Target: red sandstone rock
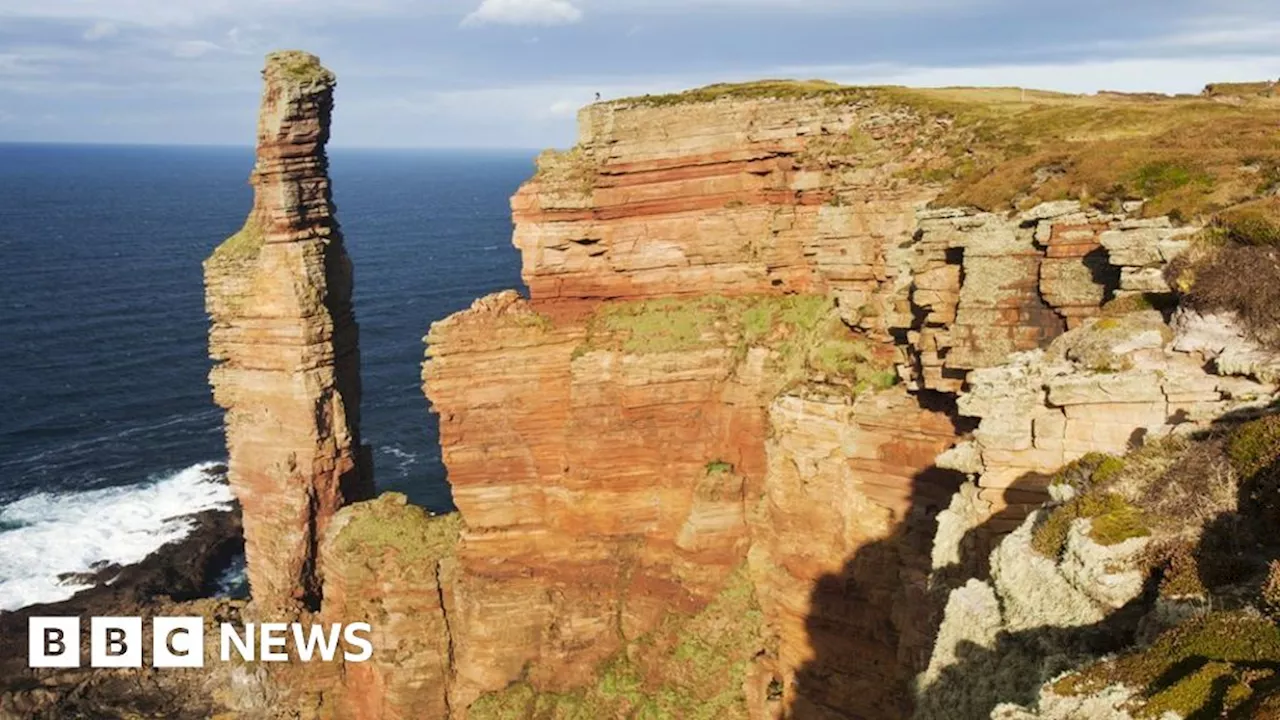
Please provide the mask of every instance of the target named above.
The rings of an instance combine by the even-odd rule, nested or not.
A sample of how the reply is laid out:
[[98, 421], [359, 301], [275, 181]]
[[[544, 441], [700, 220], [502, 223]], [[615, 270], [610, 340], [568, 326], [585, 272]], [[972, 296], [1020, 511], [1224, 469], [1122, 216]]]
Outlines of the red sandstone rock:
[[249, 579], [256, 606], [265, 613], [289, 612], [318, 600], [320, 588], [316, 568], [316, 547], [330, 518], [342, 505], [371, 493], [371, 473], [359, 437], [360, 380], [356, 325], [351, 307], [352, 273], [332, 207], [324, 145], [328, 138], [334, 78], [314, 57], [297, 51], [269, 55], [258, 132], [257, 159], [251, 180], [255, 193], [254, 206], [242, 230], [219, 247], [205, 263], [206, 305], [212, 320], [210, 354], [217, 363], [210, 376], [216, 402], [225, 409], [230, 483], [243, 507]]
[[842, 311], [852, 319], [880, 313], [875, 301], [889, 279], [886, 256], [894, 246], [911, 238], [916, 214], [938, 191], [899, 179], [901, 172], [932, 157], [917, 147], [938, 130], [910, 113], [892, 113], [880, 107], [831, 106], [818, 99], [770, 102], [741, 101], [648, 108], [616, 104], [595, 105], [582, 111], [580, 143], [573, 151], [540, 157], [538, 174], [512, 198], [516, 244], [524, 255], [524, 278], [535, 304], [561, 300], [639, 298], [696, 294], [830, 293], [841, 299]]

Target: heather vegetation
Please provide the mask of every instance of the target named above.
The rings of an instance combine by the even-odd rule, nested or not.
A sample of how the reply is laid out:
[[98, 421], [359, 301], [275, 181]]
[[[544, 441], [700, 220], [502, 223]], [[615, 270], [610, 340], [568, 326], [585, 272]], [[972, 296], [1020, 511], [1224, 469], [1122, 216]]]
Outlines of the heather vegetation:
[[[1147, 200], [1146, 215], [1171, 215], [1187, 220], [1204, 219], [1272, 192], [1280, 179], [1280, 145], [1276, 144], [1275, 128], [1280, 121], [1280, 102], [1271, 83], [1219, 84], [1199, 96], [1127, 95], [1112, 93], [1084, 96], [1009, 88], [953, 88], [853, 87], [822, 81], [767, 80], [758, 82], [714, 85], [681, 93], [628, 98], [616, 104], [664, 107], [721, 101], [764, 100], [818, 101], [828, 105], [874, 106], [913, 112], [926, 122], [948, 126], [934, 160], [906, 171], [916, 179], [946, 185], [935, 205], [967, 205], [994, 211], [1012, 207], [1025, 208], [1046, 200], [1076, 198], [1105, 208], [1126, 200]], [[857, 145], [862, 137], [855, 135], [846, 141]], [[1232, 95], [1232, 103], [1219, 100], [1223, 95]]]
[[1244, 326], [1257, 341], [1272, 348], [1280, 348], [1280, 214], [1278, 202], [1270, 200], [1243, 206], [1225, 214], [1204, 233], [1192, 251], [1176, 260], [1166, 271], [1171, 285], [1180, 293], [1185, 304], [1203, 312], [1233, 312], [1242, 321]]
[[1140, 518], [1142, 532], [1153, 539], [1143, 559], [1161, 598], [1192, 603], [1191, 617], [1159, 635], [1153, 642], [1059, 679], [1052, 688], [1060, 695], [1079, 695], [1119, 684], [1137, 691], [1130, 710], [1139, 718], [1160, 718], [1171, 712], [1182, 718], [1263, 717], [1280, 685], [1280, 540], [1274, 529], [1280, 525], [1280, 415], [1273, 414], [1233, 426], [1228, 425], [1192, 439], [1171, 439], [1153, 443], [1122, 458], [1088, 456], [1061, 471], [1054, 480], [1077, 489], [1076, 498], [1051, 510], [1035, 533], [1036, 550], [1051, 555], [1060, 551], [1065, 525], [1082, 516], [1100, 519], [1110, 518], [1115, 537], [1130, 536]]

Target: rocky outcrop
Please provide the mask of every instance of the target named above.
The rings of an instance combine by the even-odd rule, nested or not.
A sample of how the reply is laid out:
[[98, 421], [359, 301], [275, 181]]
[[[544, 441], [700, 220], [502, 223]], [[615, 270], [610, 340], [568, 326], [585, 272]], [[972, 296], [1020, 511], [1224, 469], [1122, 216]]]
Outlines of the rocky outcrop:
[[[1188, 346], [1157, 310], [1139, 310], [1092, 321], [1059, 337], [1047, 349], [1015, 354], [1007, 364], [968, 373], [967, 388], [958, 398], [960, 414], [979, 419], [977, 431], [940, 459], [939, 464], [968, 474], [977, 487], [978, 509], [958, 524], [972, 528], [997, 513], [1003, 516], [989, 529], [1006, 533], [1047, 498], [1048, 483], [1056, 470], [1093, 452], [1120, 455], [1153, 439], [1205, 429], [1221, 417], [1261, 411], [1280, 397], [1277, 385], [1231, 374], [1221, 366], [1210, 365], [1204, 353], [1177, 350]], [[945, 515], [944, 526], [959, 517], [957, 510]], [[955, 556], [935, 558], [935, 563], [954, 562]]]
[[960, 209], [940, 209], [920, 213], [918, 233], [902, 257], [903, 265], [898, 272], [909, 280], [896, 305], [902, 309], [890, 322], [906, 341], [911, 361], [902, 371], [918, 387], [954, 393], [963, 389], [968, 371], [998, 365], [1015, 352], [1041, 348], [1063, 332], [1099, 315], [1104, 302], [1135, 293], [1169, 293], [1162, 279], [1163, 267], [1187, 247], [1196, 228], [1174, 228], [1168, 218], [1140, 219], [1129, 213], [1141, 210], [1141, 203], [1129, 203], [1121, 214], [1105, 213], [1073, 201], [1044, 203], [1012, 217]]
[[324, 146], [328, 138], [334, 78], [312, 55], [283, 51], [268, 56], [258, 131], [257, 159], [251, 178], [255, 203], [242, 230], [222, 244], [205, 263], [206, 305], [211, 318], [210, 355], [217, 363], [210, 376], [216, 402], [225, 408], [230, 483], [243, 508], [248, 572], [255, 605], [266, 614], [288, 613], [319, 599], [316, 549], [330, 520], [342, 505], [371, 494], [371, 469], [359, 435], [360, 380], [357, 329], [351, 306], [352, 274], [332, 205]]
[[192, 517], [193, 530], [183, 538], [163, 546], [135, 566], [107, 568], [84, 583], [97, 585], [67, 600], [0, 613], [0, 720], [58, 720], [77, 717], [210, 717], [226, 708], [224, 693], [228, 678], [221, 668], [158, 671], [148, 668], [128, 670], [90, 669], [88, 642], [81, 642], [82, 666], [76, 669], [33, 669], [28, 667], [28, 624], [31, 617], [80, 617], [85, 630], [90, 617], [209, 617], [208, 633], [217, 636], [211, 620], [237, 616], [244, 601], [209, 598], [232, 559], [242, 548], [239, 511], [208, 511]]
[[794, 717], [902, 717], [909, 713], [909, 683], [932, 645], [933, 604], [929, 596], [929, 550], [937, 514], [957, 488], [960, 477], [933, 468], [935, 456], [954, 442], [956, 430], [947, 412], [922, 408], [917, 400], [899, 389], [849, 399], [817, 394], [781, 396], [771, 404], [763, 494], [751, 516], [752, 538], [750, 561], [763, 611], [778, 639], [777, 660], [773, 671], [784, 686], [783, 701]]
[[[927, 593], [932, 518], [956, 489], [958, 475], [930, 471], [935, 456], [953, 443], [957, 431], [945, 410], [930, 409], [892, 384], [896, 354], [881, 318], [892, 287], [891, 256], [913, 233], [916, 213], [935, 191], [899, 178], [923, 159], [915, 146], [944, 129], [905, 109], [860, 102], [838, 107], [815, 99], [662, 107], [603, 105], [584, 110], [582, 142], [572, 152], [542, 157], [539, 172], [512, 200], [530, 300], [511, 293], [492, 296], [432, 328], [424, 374], [426, 392], [441, 420], [441, 443], [456, 503], [467, 524], [460, 541], [451, 627], [455, 666], [452, 707], [493, 707], [497, 693], [518, 680], [544, 694], [581, 688], [620, 655], [631, 657], [675, 617], [692, 617], [712, 604], [744, 562], [764, 619], [765, 636], [747, 674], [763, 683], [744, 701], [756, 718], [767, 711], [766, 688], [775, 680], [782, 704], [871, 714], [902, 711], [909, 679], [927, 657], [929, 604], [914, 602]], [[880, 673], [864, 676], [856, 657], [873, 657]], [[866, 609], [851, 620], [843, 610], [863, 603]], [[835, 317], [862, 324], [853, 331]]]
[[450, 715], [447, 693], [451, 676], [451, 634], [446, 607], [453, 595], [454, 560], [452, 556], [461, 518], [457, 515], [431, 517], [425, 510], [407, 504], [406, 496], [389, 492], [373, 501], [347, 506], [334, 516], [320, 550], [325, 592], [323, 609], [317, 620], [326, 625], [368, 622], [372, 627], [373, 658], [365, 662], [344, 662], [310, 672], [310, 684], [322, 698], [323, 715], [354, 720], [446, 718]]
[[499, 292], [432, 326], [423, 371], [459, 516], [431, 518], [396, 495], [338, 510], [370, 488], [357, 428], [359, 391], [348, 265], [332, 215], [322, 151], [333, 79], [308, 56], [274, 55], [268, 67], [254, 214], [208, 263], [216, 396], [228, 411], [232, 480], [244, 505], [255, 602], [275, 611], [325, 597], [317, 617], [340, 623], [377, 617], [374, 661], [282, 675], [276, 685], [302, 691], [309, 714], [349, 718], [634, 717], [810, 718], [971, 716], [1000, 699], [1031, 703], [1042, 679], [1098, 648], [1095, 634], [1144, 589], [1131, 567], [1145, 540], [1096, 541], [1088, 517], [1065, 527], [1058, 556], [1027, 559], [1051, 475], [1067, 462], [1253, 410], [1276, 397], [1264, 356], [1236, 357], [1200, 321], [1197, 341], [1169, 324], [1164, 268], [1195, 234], [1129, 200], [1108, 213], [1071, 200], [1024, 205], [1013, 213], [927, 207], [945, 187], [936, 172], [963, 151], [952, 119], [921, 95], [890, 91], [735, 88], [706, 102], [658, 97], [595, 105], [582, 112], [580, 142], [571, 152], [546, 154], [511, 203], [530, 296]]
[[1078, 520], [1070, 527], [1063, 558], [1054, 560], [1041, 555], [1032, 545], [1032, 533], [1038, 522], [1034, 515], [999, 544], [991, 559], [990, 581], [972, 580], [950, 594], [927, 669], [920, 677], [916, 719], [1005, 717], [991, 713], [1003, 701], [1034, 702], [1042, 684], [1087, 656], [1125, 643], [1120, 629], [1108, 629], [1103, 623], [1142, 593], [1145, 577], [1135, 569], [1135, 560], [1150, 541], [1145, 536], [1110, 546], [1101, 545], [1089, 536], [1089, 519]]
[[[529, 297], [493, 295], [431, 328], [425, 390], [441, 420], [441, 443], [456, 501], [467, 524], [459, 542], [449, 626], [455, 649], [451, 708], [497, 708], [592, 687], [623, 659], [645, 654], [662, 627], [707, 608], [744, 561], [763, 620], [760, 648], [747, 675], [777, 686], [773, 701], [745, 698], [753, 717], [782, 708], [804, 717], [899, 717], [911, 713], [911, 678], [928, 666], [947, 591], [970, 570], [985, 571], [987, 551], [1047, 499], [1047, 475], [1085, 453], [1122, 451], [1133, 442], [1267, 401], [1275, 387], [1205, 371], [1203, 357], [1170, 349], [1174, 333], [1160, 312], [1141, 309], [1146, 294], [1169, 292], [1155, 280], [1196, 230], [1141, 216], [1141, 202], [1106, 213], [1071, 201], [1044, 203], [1010, 215], [924, 207], [939, 191], [917, 172], [942, 149], [949, 127], [904, 104], [856, 94], [837, 98], [724, 98], [708, 103], [625, 101], [585, 109], [577, 148], [540, 157], [538, 174], [512, 200]], [[776, 317], [760, 327], [761, 307], [808, 298], [832, 307], [868, 365], [896, 365], [903, 387], [837, 381], [830, 363], [787, 364], [794, 350], [766, 340]], [[1099, 566], [1078, 562], [1063, 572], [1086, 586]]]
[[873, 101], [869, 96], [836, 104], [822, 98], [741, 100], [651, 106], [639, 101], [597, 104], [581, 112], [579, 143], [572, 151], [541, 156], [537, 175], [512, 199], [516, 244], [524, 257], [524, 278], [533, 302], [645, 298], [687, 295], [790, 293], [828, 293], [837, 299], [847, 318], [879, 314], [873, 300], [887, 279], [887, 255], [913, 232], [916, 212], [937, 195], [937, 188], [908, 181], [907, 176], [941, 151], [930, 143], [947, 129], [907, 106]]

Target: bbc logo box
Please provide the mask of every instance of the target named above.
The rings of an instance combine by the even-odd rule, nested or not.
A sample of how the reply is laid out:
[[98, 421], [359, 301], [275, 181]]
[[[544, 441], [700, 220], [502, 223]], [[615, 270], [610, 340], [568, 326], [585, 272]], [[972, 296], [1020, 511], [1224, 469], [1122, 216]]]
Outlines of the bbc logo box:
[[[136, 617], [92, 617], [88, 626], [89, 666], [95, 668], [141, 668], [143, 664], [143, 649], [145, 641], [142, 618]], [[28, 635], [29, 641], [28, 664], [30, 668], [77, 668], [81, 666], [82, 631], [80, 617], [33, 617], [29, 619]], [[196, 668], [204, 666], [204, 619], [197, 617], [157, 617], [152, 620], [151, 666], [159, 668]]]

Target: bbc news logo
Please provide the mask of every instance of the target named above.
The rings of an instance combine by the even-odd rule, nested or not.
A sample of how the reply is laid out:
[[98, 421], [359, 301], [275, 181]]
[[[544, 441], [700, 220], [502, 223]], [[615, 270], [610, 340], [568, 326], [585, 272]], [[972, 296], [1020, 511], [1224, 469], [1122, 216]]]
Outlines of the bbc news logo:
[[[241, 627], [225, 622], [219, 626], [219, 661], [231, 662], [234, 658], [249, 662], [287, 662], [294, 658], [303, 662], [331, 662], [340, 656], [345, 662], [360, 663], [372, 658], [371, 626], [366, 623], [311, 625], [277, 623], [247, 624]], [[89, 668], [143, 668], [144, 626], [141, 617], [92, 617], [89, 624]], [[151, 666], [157, 668], [202, 668], [206, 662], [205, 619], [198, 617], [154, 617], [151, 623]], [[32, 668], [77, 668], [81, 666], [81, 619], [77, 617], [32, 617], [29, 621], [29, 646], [28, 665]]]

